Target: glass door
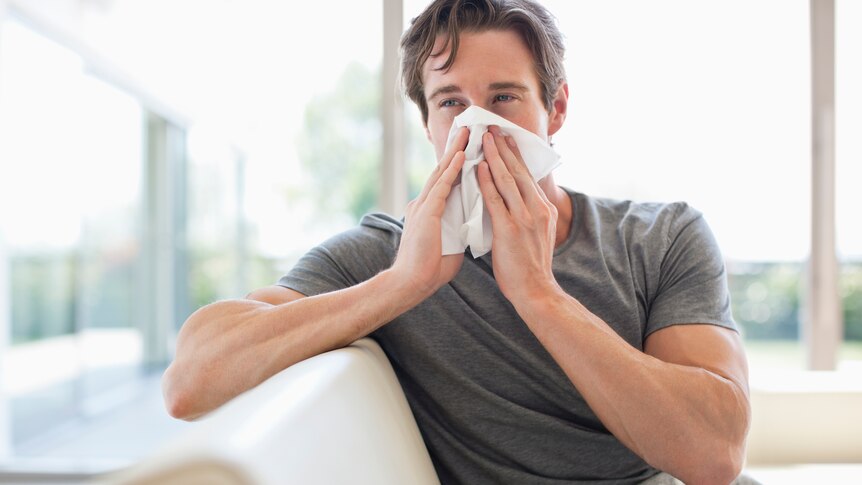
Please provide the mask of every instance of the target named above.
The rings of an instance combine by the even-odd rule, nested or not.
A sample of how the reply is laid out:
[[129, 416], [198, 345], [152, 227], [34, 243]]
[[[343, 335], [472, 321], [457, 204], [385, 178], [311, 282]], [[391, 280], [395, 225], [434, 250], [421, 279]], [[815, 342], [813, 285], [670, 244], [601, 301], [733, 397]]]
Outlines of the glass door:
[[15, 456], [41, 449], [53, 430], [108, 408], [140, 373], [143, 354], [140, 291], [142, 266], [141, 249], [144, 110], [134, 98], [88, 73], [78, 55], [42, 36], [18, 21], [8, 20], [0, 31], [0, 220], [5, 249], [3, 253], [8, 298], [6, 340], [0, 378], [9, 424], [6, 435]]

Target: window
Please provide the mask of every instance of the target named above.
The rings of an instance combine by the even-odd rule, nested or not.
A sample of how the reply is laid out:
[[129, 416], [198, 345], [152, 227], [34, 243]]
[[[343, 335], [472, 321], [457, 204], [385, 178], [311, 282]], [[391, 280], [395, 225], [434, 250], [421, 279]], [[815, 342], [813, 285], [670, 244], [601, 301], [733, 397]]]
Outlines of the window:
[[[240, 34], [225, 63], [238, 62], [245, 71], [227, 89], [243, 98], [243, 105], [231, 107], [229, 117], [222, 113], [204, 117], [199, 124], [200, 139], [210, 148], [221, 147], [221, 164], [221, 183], [238, 198], [232, 208], [227, 201], [216, 202], [214, 193], [191, 201], [222, 205], [224, 213], [241, 219], [226, 239], [239, 235], [234, 244], [242, 245], [241, 283], [233, 285], [221, 278], [209, 284], [227, 285], [218, 297], [241, 297], [254, 288], [271, 285], [312, 247], [331, 236], [356, 224], [363, 214], [379, 208], [382, 127], [380, 117], [381, 3], [357, 2], [339, 4], [339, 15], [331, 15], [332, 6], [324, 2], [265, 3], [246, 10], [240, 3], [217, 13], [229, 19], [239, 18], [237, 28], [249, 34], [247, 38]], [[192, 137], [192, 167], [199, 174], [189, 176], [190, 191], [202, 190], [206, 180], [216, 177], [205, 166], [215, 163], [216, 155], [197, 155]], [[201, 105], [212, 103], [212, 96], [199, 96], [191, 91], [185, 93]], [[205, 65], [195, 75], [201, 84], [208, 82], [209, 69]], [[327, 19], [323, 30], [317, 22], [299, 22], [295, 19]], [[189, 227], [197, 226], [196, 214], [190, 214]], [[308, 76], [297, 74], [309, 66], [314, 66]], [[201, 8], [210, 8], [211, 2], [200, 2]], [[221, 35], [219, 31], [212, 31], [213, 38]]]
[[[806, 345], [802, 339], [811, 235], [811, 35], [809, 1], [766, 0], [712, 3], [676, 0], [591, 2], [547, 0], [543, 2], [555, 16], [566, 38], [570, 93], [568, 120], [553, 141], [564, 163], [555, 173], [557, 183], [595, 196], [652, 201], [684, 200], [703, 212], [717, 238], [726, 261], [735, 319], [741, 325], [753, 371], [806, 368]], [[862, 202], [854, 184], [860, 179], [862, 147], [855, 133], [862, 124], [862, 100], [857, 86], [862, 85], [857, 24], [862, 20], [857, 2], [839, 0], [836, 7], [837, 77], [837, 232], [846, 338], [839, 355], [846, 367], [862, 359], [862, 235], [856, 222]], [[411, 197], [418, 191], [433, 166], [434, 156], [424, 136], [417, 108], [408, 105], [408, 157]], [[422, 0], [405, 1], [405, 25], [428, 3]]]
[[247, 283], [242, 271], [247, 257], [243, 250], [244, 244], [242, 201], [244, 193], [242, 183], [244, 166], [241, 152], [217, 136], [195, 128], [189, 134], [189, 155], [187, 207], [188, 220], [187, 233], [189, 299], [186, 317], [189, 311], [220, 299], [241, 296]]
[[[76, 440], [57, 432], [65, 425], [92, 418], [136, 396], [150, 369], [157, 376], [168, 360], [177, 329], [195, 308], [218, 299], [241, 297], [254, 288], [272, 284], [305, 252], [335, 233], [355, 225], [361, 215], [378, 208], [382, 126], [380, 121], [381, 5], [358, 2], [341, 4], [336, 17], [327, 3], [232, 3], [185, 0], [178, 2], [113, 2], [109, 5], [84, 5], [65, 13], [49, 11], [51, 22], [41, 22], [44, 11], [12, 2], [0, 27], [0, 290], [8, 288], [10, 303], [0, 294], [0, 311], [10, 310], [13, 342], [0, 342], [0, 384], [10, 398], [0, 401], [0, 456], [70, 458]], [[92, 458], [138, 459], [146, 448], [108, 442], [88, 450]], [[327, 19], [325, 27], [296, 19]], [[296, 74], [305, 66], [315, 66], [310, 76]]]
[[805, 360], [799, 338], [800, 307], [809, 242], [810, 184], [810, 98], [808, 1], [696, 2], [668, 0], [657, 2], [545, 2], [556, 15], [567, 38], [567, 71], [570, 87], [569, 118], [554, 141], [564, 163], [556, 172], [556, 182], [592, 195], [641, 200], [684, 200], [703, 212], [715, 234], [727, 262], [735, 319], [741, 324], [753, 369], [777, 366], [803, 368]]
[[79, 56], [14, 21], [4, 22], [0, 39], [0, 160], [0, 232], [4, 237], [11, 305], [11, 347], [2, 354], [4, 374], [0, 380], [10, 401], [12, 443], [26, 454], [28, 440], [66, 420], [88, 413], [106, 391], [136, 375], [143, 358], [143, 342], [140, 327], [141, 302], [134, 297], [140, 291], [141, 271], [143, 112], [141, 105], [129, 95], [87, 73]]
[[862, 368], [862, 226], [859, 214], [862, 209], [862, 194], [857, 187], [862, 177], [862, 141], [858, 134], [862, 124], [862, 37], [858, 27], [862, 19], [862, 6], [859, 2], [837, 0], [836, 5], [836, 190], [837, 247], [840, 265], [840, 287], [843, 310], [844, 328], [844, 341], [839, 353], [839, 367]]

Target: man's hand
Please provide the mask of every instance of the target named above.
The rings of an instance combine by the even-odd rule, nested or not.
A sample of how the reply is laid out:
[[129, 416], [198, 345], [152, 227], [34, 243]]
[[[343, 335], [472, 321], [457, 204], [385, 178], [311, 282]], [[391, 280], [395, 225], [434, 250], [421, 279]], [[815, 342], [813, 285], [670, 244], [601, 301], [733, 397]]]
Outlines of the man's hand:
[[460, 269], [463, 259], [463, 254], [442, 256], [442, 218], [447, 198], [463, 166], [465, 159], [464, 150], [468, 141], [469, 129], [461, 128], [457, 134], [454, 143], [446, 152], [429, 178], [419, 196], [407, 205], [404, 228], [397, 256], [391, 270], [401, 276], [406, 284], [418, 291], [423, 299], [431, 295], [438, 289], [453, 279]]
[[478, 179], [483, 198], [491, 218], [493, 231], [492, 254], [494, 276], [503, 294], [515, 305], [520, 301], [526, 301], [536, 295], [547, 295], [554, 291], [560, 291], [552, 272], [552, 261], [556, 235], [557, 210], [540, 187], [533, 179], [512, 138], [501, 134], [497, 127], [492, 126], [483, 138], [483, 149], [486, 160], [478, 165]]

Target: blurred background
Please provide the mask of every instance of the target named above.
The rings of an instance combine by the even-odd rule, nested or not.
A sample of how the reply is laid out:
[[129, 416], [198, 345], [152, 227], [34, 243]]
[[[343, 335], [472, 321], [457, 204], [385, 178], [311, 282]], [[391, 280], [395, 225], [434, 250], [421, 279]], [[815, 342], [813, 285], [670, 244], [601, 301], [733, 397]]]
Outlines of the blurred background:
[[[162, 408], [158, 379], [172, 356], [175, 334], [190, 312], [213, 300], [239, 297], [276, 281], [306, 250], [376, 209], [400, 214], [436, 163], [415, 106], [395, 100], [390, 58], [398, 40], [383, 35], [384, 24], [403, 29], [427, 1], [270, 2], [261, 0], [0, 0], [0, 465], [9, 473], [76, 477], [131, 464], [189, 425], [169, 419]], [[798, 386], [811, 369], [837, 387], [859, 386], [862, 381], [862, 141], [862, 1], [835, 0], [834, 186], [812, 183], [820, 172], [812, 158], [812, 4], [807, 0], [547, 1], [566, 37], [570, 98], [569, 119], [553, 142], [563, 158], [556, 182], [587, 194], [644, 201], [685, 200], [705, 214], [726, 257], [735, 317], [743, 329], [754, 385], [779, 381]], [[822, 325], [809, 310], [817, 299], [836, 302], [836, 318]], [[837, 263], [833, 285], [809, 282], [831, 256]], [[812, 259], [812, 241], [836, 239]]]

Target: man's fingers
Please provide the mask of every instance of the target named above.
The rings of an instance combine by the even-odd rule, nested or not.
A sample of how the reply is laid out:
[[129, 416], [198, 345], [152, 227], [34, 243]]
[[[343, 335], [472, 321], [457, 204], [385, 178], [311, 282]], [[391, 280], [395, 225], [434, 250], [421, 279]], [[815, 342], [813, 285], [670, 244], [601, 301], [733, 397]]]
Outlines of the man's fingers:
[[489, 165], [486, 160], [477, 164], [477, 177], [485, 205], [491, 217], [493, 225], [497, 221], [502, 220], [508, 216], [508, 211], [505, 203], [494, 182]]
[[429, 192], [428, 196], [426, 197], [425, 202], [430, 202], [438, 205], [431, 210], [435, 213], [439, 211], [439, 215], [442, 215], [443, 208], [451, 190], [454, 182], [459, 175], [465, 160], [465, 155], [463, 151], [457, 151], [451, 162], [444, 172], [443, 172]]
[[538, 181], [534, 182], [533, 182], [536, 188], [536, 190], [544, 202], [550, 205], [552, 205], [552, 204], [544, 191], [544, 189], [539, 185]]
[[469, 129], [465, 127], [461, 127], [457, 132], [452, 144], [443, 155], [434, 170], [429, 177], [424, 186], [417, 199], [421, 201], [425, 199], [440, 177], [451, 163], [452, 160], [459, 151], [463, 151], [466, 147], [469, 136]]
[[513, 175], [509, 171], [501, 157], [497, 147], [494, 135], [490, 132], [483, 135], [483, 151], [498, 194], [501, 196], [509, 210], [514, 214], [520, 214], [524, 212], [526, 208], [518, 186]]
[[494, 126], [490, 130], [494, 135], [495, 145], [500, 156], [514, 180], [524, 201], [528, 205], [535, 204], [540, 198], [536, 191], [535, 183], [529, 170], [520, 153], [514, 140], [511, 136], [503, 136], [498, 127]]

